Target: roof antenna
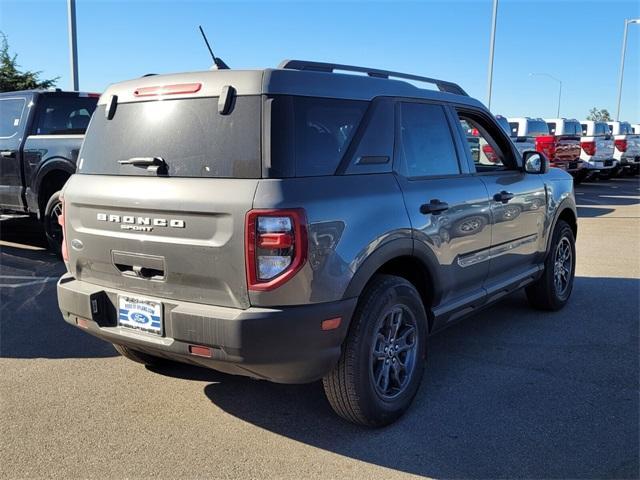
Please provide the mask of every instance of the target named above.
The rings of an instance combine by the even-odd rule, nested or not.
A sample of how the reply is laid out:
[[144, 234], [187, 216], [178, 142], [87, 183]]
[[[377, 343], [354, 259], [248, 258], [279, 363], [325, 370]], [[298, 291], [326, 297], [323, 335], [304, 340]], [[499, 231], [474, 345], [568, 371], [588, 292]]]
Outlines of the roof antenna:
[[210, 45], [202, 26], [199, 25], [199, 29], [209, 51], [214, 63], [213, 69], [217, 69], [221, 70], [230, 68], [220, 57], [216, 57]]

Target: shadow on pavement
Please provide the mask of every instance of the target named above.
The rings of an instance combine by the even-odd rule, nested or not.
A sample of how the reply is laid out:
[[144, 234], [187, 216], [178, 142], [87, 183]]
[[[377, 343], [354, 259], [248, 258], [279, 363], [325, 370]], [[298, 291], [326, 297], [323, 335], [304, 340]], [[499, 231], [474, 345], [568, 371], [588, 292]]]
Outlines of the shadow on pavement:
[[411, 410], [398, 423], [381, 430], [362, 429], [336, 418], [324, 398], [321, 383], [297, 386], [279, 385], [183, 366], [175, 366], [160, 373], [213, 382], [203, 390], [212, 402], [228, 413], [264, 429], [319, 448], [392, 469], [438, 478], [637, 478], [639, 473], [638, 454], [639, 445], [638, 342], [640, 281], [635, 279], [578, 277], [570, 304], [562, 312], [550, 313], [530, 310], [522, 292], [512, 295], [499, 304], [431, 338], [428, 364], [423, 384]]
[[9, 358], [80, 358], [117, 356], [115, 350], [108, 344], [84, 333], [64, 322], [57, 303], [56, 284], [57, 280], [65, 271], [64, 264], [53, 254], [45, 250], [35, 250], [31, 248], [46, 247], [46, 241], [37, 223], [28, 218], [3, 219], [0, 223], [0, 239], [11, 244], [0, 245], [0, 357]]
[[590, 207], [584, 206], [578, 206], [577, 208], [578, 218], [593, 218], [603, 216], [611, 213], [616, 210], [613, 208]]

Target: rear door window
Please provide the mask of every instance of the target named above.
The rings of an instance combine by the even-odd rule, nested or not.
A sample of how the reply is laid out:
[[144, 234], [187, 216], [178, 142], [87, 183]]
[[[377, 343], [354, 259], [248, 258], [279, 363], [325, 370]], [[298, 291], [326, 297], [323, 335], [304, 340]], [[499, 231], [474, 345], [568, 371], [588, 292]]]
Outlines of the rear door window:
[[302, 97], [283, 95], [270, 99], [271, 119], [271, 147], [268, 177], [314, 176], [333, 175], [348, 148], [370, 102], [326, 98]]
[[87, 128], [98, 99], [94, 97], [60, 96], [42, 95], [38, 103], [38, 110], [34, 135], [54, 135], [77, 134], [84, 134]]
[[410, 178], [416, 178], [428, 176], [454, 175], [461, 173], [457, 154], [451, 130], [443, 107], [438, 105], [415, 103], [401, 103], [400, 133], [400, 152], [402, 160], [401, 173]]
[[100, 105], [94, 114], [80, 153], [79, 173], [117, 175], [155, 175], [159, 174], [143, 165], [139, 166], [119, 163], [136, 158], [148, 158], [160, 157], [166, 166], [165, 176], [180, 177], [260, 178], [261, 174], [261, 97], [257, 96], [237, 96], [232, 111], [227, 115], [218, 114], [218, 97], [165, 100], [117, 104], [112, 120], [105, 117], [105, 105]]
[[21, 97], [19, 98], [4, 98], [0, 99], [0, 138], [5, 139], [11, 138], [18, 134], [22, 128], [22, 124], [25, 120], [25, 113], [26, 99]]

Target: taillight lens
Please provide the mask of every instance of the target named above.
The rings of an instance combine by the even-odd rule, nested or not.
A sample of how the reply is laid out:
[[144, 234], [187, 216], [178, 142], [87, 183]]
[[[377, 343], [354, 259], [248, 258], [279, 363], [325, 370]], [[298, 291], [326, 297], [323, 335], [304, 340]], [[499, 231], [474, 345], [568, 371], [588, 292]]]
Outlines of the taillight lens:
[[246, 215], [245, 250], [248, 290], [263, 291], [275, 289], [287, 281], [298, 272], [306, 260], [308, 247], [307, 238], [306, 217], [303, 209], [251, 210]]
[[615, 147], [621, 152], [626, 152], [627, 148], [627, 140], [625, 139], [621, 139], [619, 140], [615, 140]]
[[66, 243], [65, 232], [65, 210], [64, 199], [61, 195], [60, 200], [62, 207], [62, 213], [58, 217], [58, 222], [61, 227], [62, 231], [62, 240], [61, 251], [62, 257], [65, 262], [68, 262], [68, 252]]
[[586, 154], [591, 156], [595, 155], [596, 151], [596, 142], [594, 141], [584, 141], [586, 142], [581, 142], [581, 146], [583, 150], [584, 150]]
[[494, 149], [489, 145], [483, 145], [482, 150], [486, 157], [489, 162], [494, 163], [498, 163], [498, 158], [496, 154]]
[[556, 150], [555, 136], [543, 135], [536, 138], [536, 151], [543, 153], [548, 157], [550, 161], [554, 159]]

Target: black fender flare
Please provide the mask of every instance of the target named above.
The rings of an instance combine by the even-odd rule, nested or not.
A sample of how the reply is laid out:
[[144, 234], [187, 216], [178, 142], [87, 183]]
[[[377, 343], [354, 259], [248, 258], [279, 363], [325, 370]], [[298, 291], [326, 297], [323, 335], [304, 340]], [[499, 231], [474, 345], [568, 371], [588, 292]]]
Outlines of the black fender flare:
[[[353, 276], [344, 294], [343, 298], [349, 298], [358, 297], [362, 292], [369, 281], [378, 270], [385, 264], [390, 261], [400, 257], [412, 257], [424, 267], [431, 284], [428, 287], [432, 290], [434, 303], [442, 294], [438, 291], [436, 277], [438, 263], [434, 253], [425, 246], [418, 248], [414, 248], [414, 239], [410, 238], [401, 238], [392, 240], [382, 245], [372, 252], [360, 265]], [[426, 309], [430, 306], [425, 305]]]
[[576, 227], [578, 222], [578, 218], [577, 209], [575, 201], [573, 197], [565, 197], [560, 203], [556, 209], [546, 239], [545, 258], [549, 253], [551, 246], [551, 242], [553, 235], [555, 229], [558, 221], [561, 215], [567, 210], [571, 211], [576, 220]]
[[62, 172], [68, 175], [69, 177], [75, 173], [76, 169], [76, 165], [68, 159], [63, 157], [54, 157], [45, 161], [40, 167], [33, 177], [31, 184], [31, 192], [32, 200], [37, 204], [29, 206], [38, 209], [40, 208], [40, 192], [44, 178], [50, 173], [56, 171]]

